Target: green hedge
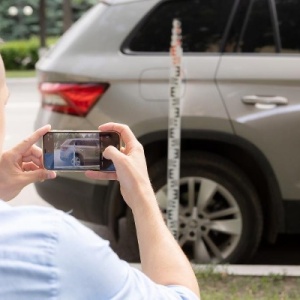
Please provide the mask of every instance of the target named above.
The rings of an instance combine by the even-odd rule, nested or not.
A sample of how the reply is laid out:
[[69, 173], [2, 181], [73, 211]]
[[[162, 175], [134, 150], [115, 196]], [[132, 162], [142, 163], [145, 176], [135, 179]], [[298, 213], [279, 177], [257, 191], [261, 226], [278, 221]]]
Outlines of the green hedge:
[[[0, 46], [0, 52], [2, 56], [3, 60], [5, 64], [6, 70], [31, 70], [35, 68], [35, 65], [39, 57], [38, 53], [40, 45], [39, 38], [32, 38], [28, 40], [19, 40], [6, 42]], [[58, 38], [51, 38], [47, 40], [47, 45], [54, 44]]]

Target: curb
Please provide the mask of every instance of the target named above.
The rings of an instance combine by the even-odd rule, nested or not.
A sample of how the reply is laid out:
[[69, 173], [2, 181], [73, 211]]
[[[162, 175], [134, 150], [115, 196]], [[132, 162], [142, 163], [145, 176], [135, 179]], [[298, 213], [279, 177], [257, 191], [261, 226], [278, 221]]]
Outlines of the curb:
[[292, 277], [296, 277], [300, 276], [300, 266], [288, 266], [284, 265], [280, 266], [274, 265], [214, 265], [193, 265], [193, 269], [196, 271], [205, 271], [205, 270], [229, 275], [248, 276], [265, 276], [276, 275]]
[[[290, 266], [282, 265], [284, 266], [266, 265], [200, 265], [192, 264], [194, 271], [207, 271], [215, 273], [219, 273], [223, 274], [241, 276], [264, 276], [277, 275], [291, 277], [300, 277], [300, 266]], [[140, 270], [141, 270], [141, 265], [132, 263], [131, 266]]]
[[6, 82], [9, 84], [10, 83], [32, 83], [37, 82], [37, 78], [36, 77], [32, 77], [18, 78], [8, 77], [10, 78], [6, 78]]

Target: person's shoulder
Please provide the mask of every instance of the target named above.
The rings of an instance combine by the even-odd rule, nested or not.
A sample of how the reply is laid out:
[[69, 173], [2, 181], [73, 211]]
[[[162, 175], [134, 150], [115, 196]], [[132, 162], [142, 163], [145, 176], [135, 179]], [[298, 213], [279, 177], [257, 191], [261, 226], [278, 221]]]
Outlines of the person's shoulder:
[[[11, 207], [2, 205], [0, 209], [0, 243], [2, 247], [0, 250], [0, 255], [4, 253], [4, 249], [13, 248], [17, 250], [9, 256], [19, 257], [23, 257], [30, 260], [35, 256], [42, 257], [41, 262], [52, 261], [52, 264], [57, 266], [61, 264], [64, 260], [68, 260], [69, 255], [75, 254], [79, 257], [81, 253], [92, 247], [96, 244], [101, 247], [107, 246], [107, 242], [103, 240], [97, 235], [72, 216], [64, 212], [51, 207], [33, 206], [29, 206]], [[36, 255], [31, 254], [36, 253]]]
[[1, 206], [0, 213], [0, 226], [6, 230], [6, 233], [11, 233], [11, 235], [30, 236], [35, 239], [39, 239], [44, 242], [48, 239], [55, 240], [59, 247], [75, 246], [80, 243], [83, 247], [86, 243], [96, 240], [99, 243], [103, 242], [95, 233], [70, 214], [54, 208], [46, 206], [29, 206], [11, 207], [7, 206]]
[[[58, 219], [62, 218], [61, 217], [61, 212], [51, 207], [35, 206], [25, 206], [11, 207], [7, 205], [5, 206], [1, 206], [0, 213], [0, 224], [5, 224], [6, 231], [10, 229], [22, 230], [39, 230], [48, 226], [55, 223]], [[20, 225], [16, 227], [16, 222]]]
[[82, 222], [75, 218], [70, 213], [59, 210], [52, 207], [36, 206], [24, 206], [13, 209], [10, 217], [17, 220], [18, 224], [23, 223], [25, 228], [31, 227], [32, 229], [41, 232], [39, 233], [49, 234], [53, 236], [57, 241], [57, 243], [67, 244], [68, 242], [70, 245], [74, 244], [79, 243], [78, 236], [80, 236], [81, 243], [88, 242], [86, 241], [100, 238], [89, 228], [82, 224]]
[[70, 214], [64, 213], [60, 213], [61, 219], [60, 225], [58, 229], [59, 235], [59, 242], [63, 244], [63, 247], [71, 247], [76, 246], [82, 248], [88, 248], [92, 244], [93, 246], [96, 242], [100, 246], [107, 246], [108, 242], [100, 237], [91, 229], [82, 223], [82, 221], [78, 220]]
[[35, 248], [43, 247], [57, 239], [58, 233], [58, 229], [63, 221], [63, 212], [62, 212], [50, 207], [28, 206], [12, 207], [6, 206], [1, 206], [0, 213], [0, 224], [2, 235], [2, 243], [15, 243], [20, 245], [20, 247], [26, 247]]

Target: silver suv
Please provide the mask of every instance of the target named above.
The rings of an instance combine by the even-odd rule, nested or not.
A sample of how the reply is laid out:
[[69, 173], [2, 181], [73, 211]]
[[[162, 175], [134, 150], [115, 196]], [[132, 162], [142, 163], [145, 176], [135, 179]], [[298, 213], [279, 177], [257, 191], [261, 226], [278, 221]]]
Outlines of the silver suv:
[[[166, 206], [168, 101], [170, 57], [169, 52], [172, 21], [175, 17], [181, 21], [183, 34], [184, 93], [182, 98], [182, 141], [180, 193], [180, 215], [179, 242], [192, 261], [203, 263], [239, 263], [247, 261], [255, 252], [262, 240], [274, 242], [279, 233], [300, 233], [300, 17], [300, 0], [175, 0], [171, 1], [147, 0], [105, 0], [96, 5], [81, 18], [37, 64], [42, 102], [36, 121], [36, 128], [50, 122], [55, 129], [95, 129], [99, 124], [112, 121], [128, 124], [144, 146], [150, 174], [160, 207], [165, 214]], [[135, 237], [131, 214], [122, 200], [117, 182], [91, 182], [81, 174], [61, 174], [56, 180], [36, 184], [37, 190], [42, 197], [60, 209], [73, 210], [75, 216], [87, 221], [108, 225], [118, 242], [122, 232]], [[135, 239], [131, 239], [130, 248], [136, 249]]]

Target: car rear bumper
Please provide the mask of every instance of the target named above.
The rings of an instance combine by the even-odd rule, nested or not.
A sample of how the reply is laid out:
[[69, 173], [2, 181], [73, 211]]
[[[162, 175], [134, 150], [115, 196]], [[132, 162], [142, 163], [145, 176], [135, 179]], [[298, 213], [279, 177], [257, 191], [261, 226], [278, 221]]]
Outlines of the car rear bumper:
[[35, 183], [35, 187], [39, 195], [47, 202], [55, 207], [68, 213], [81, 220], [98, 224], [106, 225], [108, 216], [107, 210], [108, 198], [108, 185], [99, 185], [92, 182], [85, 182], [58, 176], [56, 179], [46, 181], [42, 183]]

